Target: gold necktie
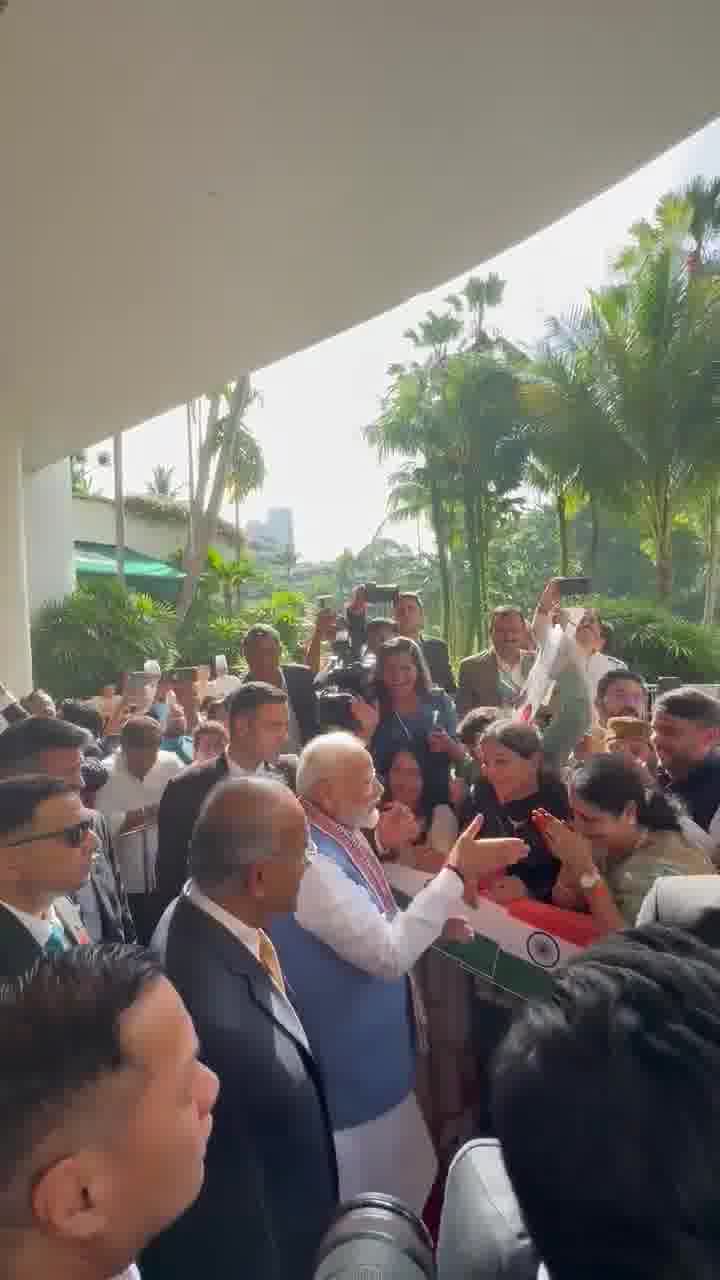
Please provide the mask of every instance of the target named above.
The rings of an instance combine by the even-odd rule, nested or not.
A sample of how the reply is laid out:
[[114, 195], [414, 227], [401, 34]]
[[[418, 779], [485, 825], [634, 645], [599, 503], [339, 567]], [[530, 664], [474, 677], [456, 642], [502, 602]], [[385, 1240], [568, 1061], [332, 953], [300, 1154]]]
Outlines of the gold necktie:
[[259, 961], [265, 969], [278, 989], [285, 995], [286, 989], [278, 957], [272, 941], [261, 928], [258, 932], [259, 938]]

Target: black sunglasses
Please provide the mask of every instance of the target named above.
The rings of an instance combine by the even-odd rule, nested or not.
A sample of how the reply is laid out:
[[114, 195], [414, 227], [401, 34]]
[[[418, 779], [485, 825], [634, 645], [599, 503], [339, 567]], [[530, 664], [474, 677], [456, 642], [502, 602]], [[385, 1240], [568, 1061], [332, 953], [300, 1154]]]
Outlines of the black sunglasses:
[[10, 842], [6, 847], [18, 847], [31, 843], [50, 839], [63, 838], [66, 844], [73, 849], [81, 846], [86, 835], [93, 827], [93, 819], [85, 819], [75, 824], [63, 829], [34, 835]]

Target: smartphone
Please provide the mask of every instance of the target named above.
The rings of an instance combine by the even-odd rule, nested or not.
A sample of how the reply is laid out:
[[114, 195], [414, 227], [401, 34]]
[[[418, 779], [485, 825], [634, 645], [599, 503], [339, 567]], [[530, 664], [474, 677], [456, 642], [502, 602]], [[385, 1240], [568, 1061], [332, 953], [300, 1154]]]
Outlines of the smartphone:
[[588, 577], [562, 577], [556, 580], [561, 597], [586, 595], [590, 593], [591, 589], [591, 579]]

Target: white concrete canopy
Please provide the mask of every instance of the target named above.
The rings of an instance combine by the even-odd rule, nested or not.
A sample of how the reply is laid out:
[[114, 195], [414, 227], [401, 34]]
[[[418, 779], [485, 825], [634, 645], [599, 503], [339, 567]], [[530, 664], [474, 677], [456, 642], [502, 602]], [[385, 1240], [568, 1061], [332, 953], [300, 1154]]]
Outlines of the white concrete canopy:
[[25, 469], [37, 468], [210, 388], [246, 368], [258, 368], [431, 287], [527, 236], [691, 132], [719, 112], [720, 3], [713, 0], [443, 0], [49, 0], [10, 0], [0, 19], [0, 430], [21, 434]]

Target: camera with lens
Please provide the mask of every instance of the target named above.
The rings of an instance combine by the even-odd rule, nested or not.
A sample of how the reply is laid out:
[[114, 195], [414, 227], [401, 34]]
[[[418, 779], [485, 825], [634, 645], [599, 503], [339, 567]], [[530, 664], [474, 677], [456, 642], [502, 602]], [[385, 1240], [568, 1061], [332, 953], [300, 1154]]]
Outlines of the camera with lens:
[[321, 1245], [313, 1280], [356, 1280], [360, 1277], [376, 1280], [433, 1280], [436, 1274], [431, 1239], [423, 1223], [409, 1208], [393, 1197], [376, 1194], [366, 1194], [349, 1201], [339, 1209]]
[[395, 605], [399, 595], [399, 589], [397, 585], [379, 585], [373, 582], [369, 582], [363, 585], [363, 590], [367, 604], [381, 604], [389, 603]]
[[318, 718], [321, 731], [331, 729], [346, 729], [352, 731], [357, 728], [352, 713], [352, 701], [356, 696], [370, 702], [375, 700], [375, 660], [372, 654], [363, 656], [364, 632], [364, 620], [348, 612], [345, 617], [339, 617], [333, 647], [334, 657], [328, 669], [316, 678]]

